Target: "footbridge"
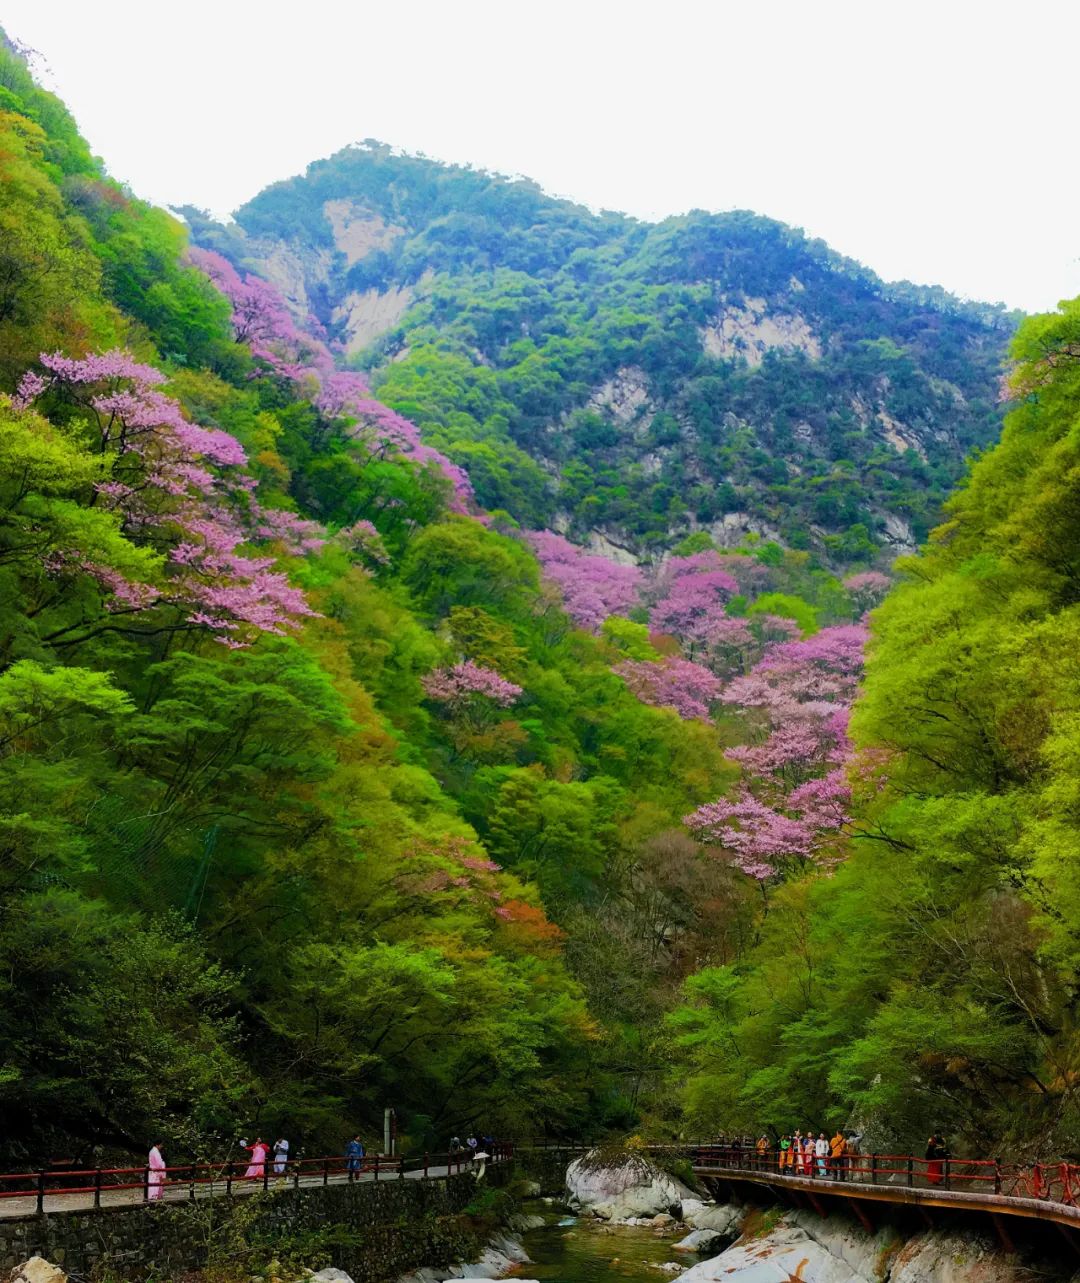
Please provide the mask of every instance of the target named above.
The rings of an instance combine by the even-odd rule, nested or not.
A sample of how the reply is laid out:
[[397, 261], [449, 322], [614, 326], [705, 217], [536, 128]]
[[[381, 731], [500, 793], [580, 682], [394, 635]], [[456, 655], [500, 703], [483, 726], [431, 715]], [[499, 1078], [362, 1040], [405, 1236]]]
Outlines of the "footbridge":
[[767, 1190], [779, 1200], [807, 1204], [823, 1216], [839, 1204], [845, 1205], [869, 1231], [873, 1229], [873, 1205], [885, 1203], [915, 1207], [930, 1221], [933, 1207], [980, 1213], [991, 1218], [1007, 1250], [1012, 1250], [1007, 1226], [1009, 1218], [1033, 1219], [1057, 1225], [1072, 1240], [1068, 1230], [1080, 1231], [1080, 1166], [1064, 1162], [1021, 1165], [994, 1159], [942, 1158], [928, 1159], [912, 1155], [882, 1154], [849, 1154], [839, 1157], [797, 1159], [791, 1152], [730, 1145], [696, 1145], [676, 1151], [689, 1160], [696, 1177], [712, 1189], [754, 1186]]

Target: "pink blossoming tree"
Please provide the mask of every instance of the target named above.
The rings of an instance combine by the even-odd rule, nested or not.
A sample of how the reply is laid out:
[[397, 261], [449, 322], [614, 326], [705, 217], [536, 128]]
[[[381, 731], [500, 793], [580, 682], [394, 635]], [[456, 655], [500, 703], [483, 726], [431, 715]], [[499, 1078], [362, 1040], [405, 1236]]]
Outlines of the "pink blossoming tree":
[[120, 349], [84, 358], [42, 353], [40, 370], [23, 375], [15, 402], [25, 408], [49, 395], [78, 406], [94, 438], [91, 449], [100, 457], [100, 474], [89, 504], [114, 515], [127, 539], [165, 551], [164, 572], [153, 581], [137, 581], [73, 548], [54, 547], [44, 565], [56, 577], [86, 574], [97, 582], [112, 616], [134, 616], [170, 607], [178, 617], [168, 628], [205, 628], [226, 646], [244, 646], [260, 633], [281, 634], [314, 613], [303, 596], [275, 566], [274, 557], [252, 553], [252, 546], [271, 541], [287, 553], [301, 554], [322, 545], [322, 529], [292, 513], [262, 506], [254, 496], [254, 479], [243, 470], [247, 458], [239, 442], [227, 433], [188, 422], [177, 402], [160, 391], [165, 375]]

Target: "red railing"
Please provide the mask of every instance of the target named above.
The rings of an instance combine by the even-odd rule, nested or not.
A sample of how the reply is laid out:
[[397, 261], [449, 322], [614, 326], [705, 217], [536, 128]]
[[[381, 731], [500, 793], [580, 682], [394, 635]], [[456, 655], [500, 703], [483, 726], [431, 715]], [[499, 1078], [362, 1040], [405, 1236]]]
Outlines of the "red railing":
[[[0, 1215], [6, 1214], [3, 1200], [16, 1199], [33, 1200], [33, 1210], [42, 1215], [50, 1199], [91, 1195], [94, 1209], [117, 1194], [139, 1192], [131, 1201], [155, 1202], [166, 1198], [173, 1202], [181, 1191], [190, 1199], [264, 1190], [345, 1183], [361, 1180], [441, 1179], [475, 1167], [476, 1153], [466, 1148], [449, 1153], [402, 1156], [373, 1155], [360, 1158], [344, 1155], [276, 1161], [270, 1154], [264, 1163], [254, 1164], [250, 1157], [236, 1161], [190, 1163], [153, 1169], [148, 1166], [105, 1168], [54, 1168], [14, 1173], [0, 1173]], [[484, 1152], [488, 1162], [497, 1163], [513, 1157], [513, 1145], [500, 1141]]]
[[837, 1157], [770, 1148], [759, 1150], [754, 1144], [742, 1145], [693, 1145], [688, 1153], [695, 1170], [707, 1171], [711, 1169], [771, 1174], [783, 1177], [934, 1190], [964, 1191], [1059, 1203], [1070, 1206], [1080, 1204], [1080, 1164], [1058, 1163], [1025, 1165], [1005, 1163], [1001, 1160], [948, 1157], [933, 1158], [883, 1153], [846, 1153]]

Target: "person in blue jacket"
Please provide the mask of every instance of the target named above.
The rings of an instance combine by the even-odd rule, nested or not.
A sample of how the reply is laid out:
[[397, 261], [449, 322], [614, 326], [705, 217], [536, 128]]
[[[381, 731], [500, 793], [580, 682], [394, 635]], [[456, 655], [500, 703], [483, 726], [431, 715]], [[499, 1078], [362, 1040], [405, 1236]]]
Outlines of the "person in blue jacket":
[[359, 1134], [347, 1143], [345, 1154], [346, 1158], [346, 1165], [351, 1177], [361, 1171], [365, 1151]]

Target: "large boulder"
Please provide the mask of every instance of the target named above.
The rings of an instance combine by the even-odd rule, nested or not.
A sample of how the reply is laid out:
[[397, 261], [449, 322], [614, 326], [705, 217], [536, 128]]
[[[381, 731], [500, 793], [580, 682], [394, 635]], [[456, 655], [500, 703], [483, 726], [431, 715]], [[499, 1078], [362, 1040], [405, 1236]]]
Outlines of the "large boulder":
[[663, 1212], [680, 1218], [683, 1198], [693, 1198], [692, 1192], [675, 1178], [641, 1155], [631, 1152], [608, 1158], [593, 1151], [568, 1165], [566, 1176], [567, 1199], [571, 1207], [605, 1220], [624, 1220], [643, 1217], [650, 1218]]
[[846, 1262], [835, 1256], [796, 1225], [780, 1224], [764, 1236], [737, 1243], [719, 1255], [699, 1263], [680, 1276], [682, 1283], [789, 1283], [793, 1278], [802, 1283], [867, 1283], [864, 1277], [855, 1273]]

